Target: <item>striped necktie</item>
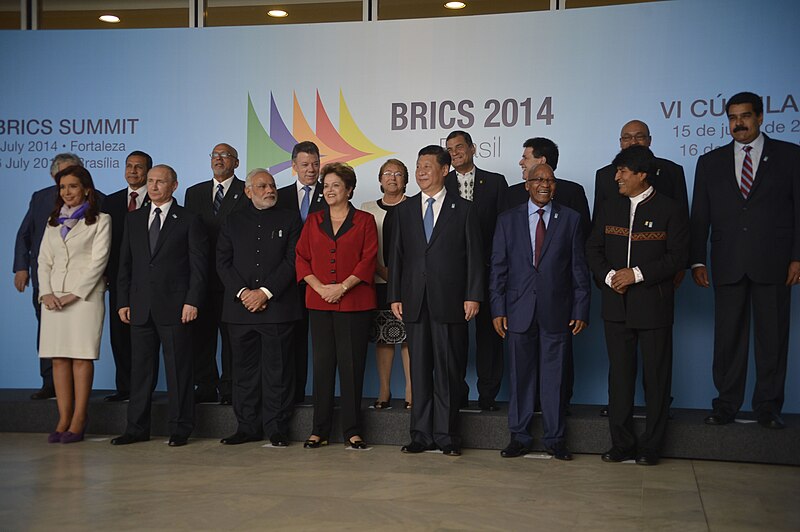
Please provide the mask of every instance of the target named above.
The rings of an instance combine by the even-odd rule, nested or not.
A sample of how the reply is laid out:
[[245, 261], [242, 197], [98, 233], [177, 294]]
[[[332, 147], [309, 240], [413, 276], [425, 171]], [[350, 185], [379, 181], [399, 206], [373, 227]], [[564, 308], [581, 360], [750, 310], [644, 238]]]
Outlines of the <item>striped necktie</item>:
[[753, 185], [753, 170], [752, 159], [750, 153], [752, 146], [744, 146], [743, 148], [745, 155], [742, 166], [740, 190], [744, 198], [747, 199]]
[[214, 198], [213, 205], [213, 211], [214, 215], [217, 215], [221, 206], [224, 196], [224, 187], [220, 182], [217, 186], [217, 191]]

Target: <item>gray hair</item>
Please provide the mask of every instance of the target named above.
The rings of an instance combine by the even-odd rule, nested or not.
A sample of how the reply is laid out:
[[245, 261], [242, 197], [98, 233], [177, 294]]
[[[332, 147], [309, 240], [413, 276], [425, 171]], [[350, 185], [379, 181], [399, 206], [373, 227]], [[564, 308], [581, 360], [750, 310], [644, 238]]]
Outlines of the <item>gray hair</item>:
[[262, 168], [255, 168], [248, 173], [246, 177], [245, 183], [245, 187], [252, 187], [252, 181], [255, 176], [260, 173], [264, 173], [274, 178], [270, 172], [266, 169]]
[[56, 155], [52, 160], [50, 168], [50, 173], [51, 177], [55, 177], [58, 172], [58, 167], [64, 162], [71, 162], [71, 165], [83, 166], [83, 162], [81, 158], [76, 154], [69, 152], [64, 152]]

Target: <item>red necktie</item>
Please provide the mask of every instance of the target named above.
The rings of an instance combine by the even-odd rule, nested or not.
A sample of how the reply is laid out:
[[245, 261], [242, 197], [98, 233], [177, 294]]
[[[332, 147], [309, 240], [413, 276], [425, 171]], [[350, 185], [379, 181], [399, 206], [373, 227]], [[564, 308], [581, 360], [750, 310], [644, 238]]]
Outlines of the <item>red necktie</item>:
[[545, 224], [543, 219], [544, 209], [538, 209], [537, 212], [539, 216], [539, 220], [537, 224], [535, 235], [535, 259], [534, 264], [538, 269], [541, 254], [545, 238], [546, 231]]
[[744, 198], [747, 199], [751, 190], [753, 183], [753, 171], [752, 160], [749, 152], [752, 150], [752, 146], [744, 146], [745, 155], [742, 167], [741, 176], [741, 182], [740, 189]]
[[136, 211], [137, 207], [136, 198], [138, 197], [138, 193], [134, 191], [130, 193], [130, 200], [128, 206], [128, 212]]

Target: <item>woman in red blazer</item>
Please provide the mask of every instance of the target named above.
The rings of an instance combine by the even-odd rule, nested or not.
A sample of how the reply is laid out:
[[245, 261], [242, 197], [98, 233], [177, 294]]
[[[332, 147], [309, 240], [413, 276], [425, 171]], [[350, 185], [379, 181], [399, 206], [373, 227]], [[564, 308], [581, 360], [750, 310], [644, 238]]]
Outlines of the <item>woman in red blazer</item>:
[[342, 163], [331, 163], [322, 168], [323, 194], [329, 208], [309, 214], [296, 248], [297, 282], [304, 280], [309, 288], [306, 292], [306, 303], [309, 313], [313, 352], [313, 398], [314, 410], [312, 434], [304, 444], [305, 448], [317, 448], [327, 443], [332, 424], [335, 376], [338, 365], [340, 385], [341, 426], [346, 446], [356, 449], [366, 449], [367, 445], [361, 437], [360, 411], [369, 332], [376, 303], [374, 280], [378, 244], [376, 224], [373, 215], [354, 208], [349, 202], [356, 184], [356, 174], [350, 166]]

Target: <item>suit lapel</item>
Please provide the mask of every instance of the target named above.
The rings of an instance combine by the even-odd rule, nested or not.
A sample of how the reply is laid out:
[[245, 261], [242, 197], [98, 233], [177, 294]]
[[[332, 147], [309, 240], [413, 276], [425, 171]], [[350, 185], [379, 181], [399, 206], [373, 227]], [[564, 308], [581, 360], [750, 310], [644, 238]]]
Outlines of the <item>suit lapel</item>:
[[540, 255], [540, 264], [544, 258], [550, 243], [553, 240], [555, 232], [559, 230], [561, 221], [559, 219], [560, 208], [556, 203], [551, 201], [552, 208], [550, 214], [549, 220], [545, 234], [545, 238]]
[[173, 202], [173, 204], [166, 214], [164, 223], [160, 230], [159, 236], [157, 241], [156, 246], [151, 255], [153, 258], [159, 252], [170, 232], [177, 223], [181, 215], [179, 211], [177, 203]]
[[88, 227], [85, 222], [85, 219], [80, 219], [76, 225], [68, 232], [64, 241], [68, 241], [85, 231]]
[[765, 178], [769, 171], [770, 157], [772, 153], [772, 144], [768, 136], [764, 135], [764, 142], [760, 159], [754, 180], [748, 199], [751, 198], [759, 187], [761, 183]]
[[[223, 216], [229, 213], [233, 209], [243, 192], [243, 182], [237, 178], [235, 176], [228, 190], [224, 197], [217, 216]], [[213, 200], [212, 202], [212, 213], [213, 211]]]
[[437, 238], [445, 229], [445, 227], [455, 215], [457, 208], [456, 206], [458, 195], [447, 192], [445, 195], [438, 218], [436, 219], [430, 241], [428, 242], [428, 246], [431, 246]]

